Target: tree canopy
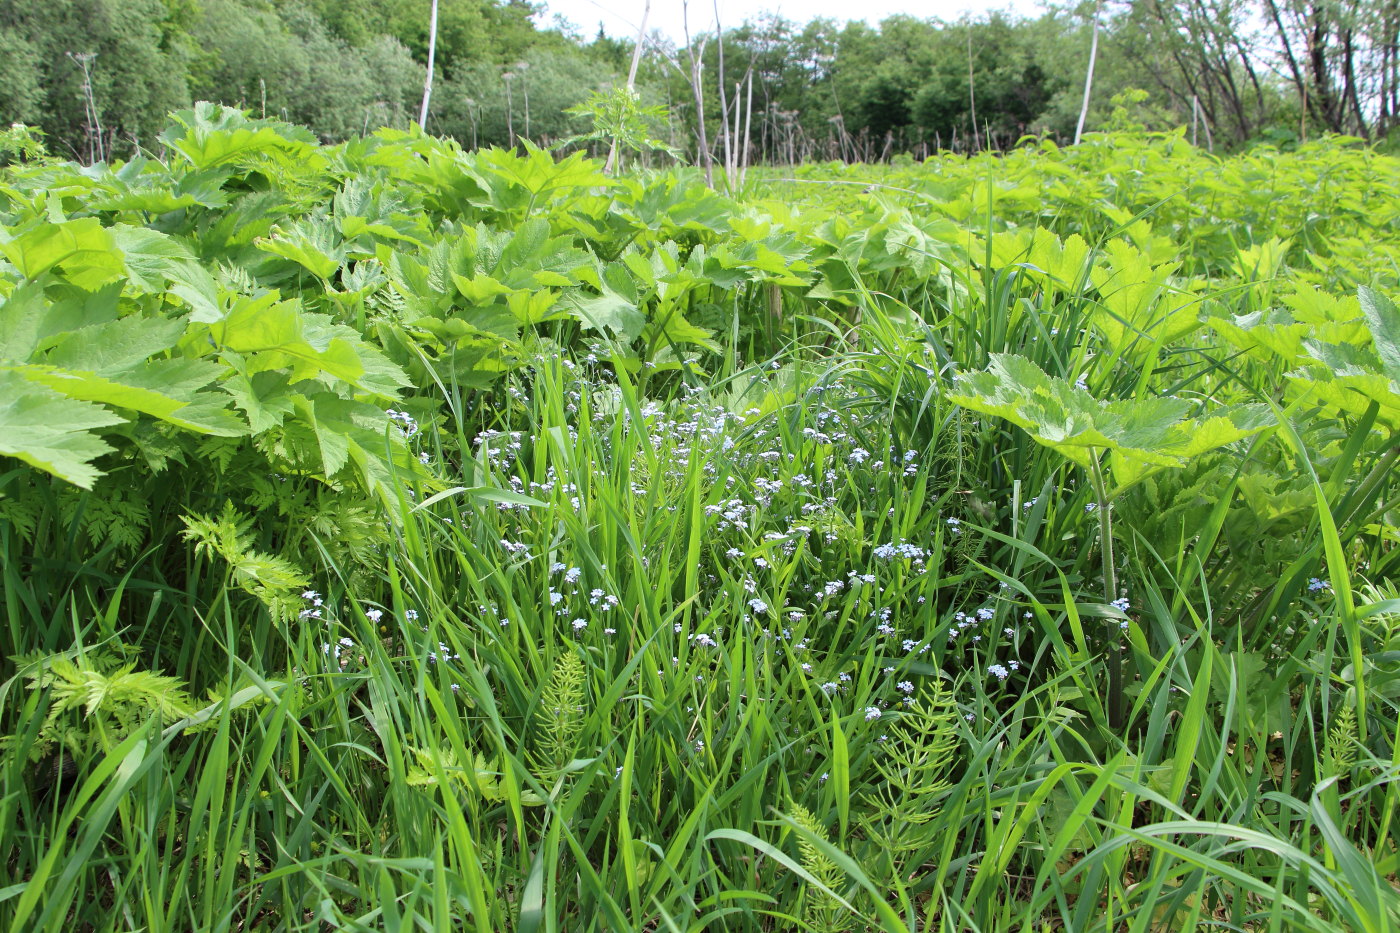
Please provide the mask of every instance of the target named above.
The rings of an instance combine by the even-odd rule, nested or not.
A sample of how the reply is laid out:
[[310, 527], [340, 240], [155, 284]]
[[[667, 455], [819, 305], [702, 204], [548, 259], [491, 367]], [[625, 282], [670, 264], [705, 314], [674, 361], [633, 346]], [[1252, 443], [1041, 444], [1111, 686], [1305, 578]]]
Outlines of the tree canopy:
[[[1101, 33], [1087, 123], [1090, 129], [1115, 121], [1154, 130], [1189, 125], [1202, 145], [1235, 146], [1259, 139], [1281, 142], [1325, 131], [1382, 140], [1400, 123], [1400, 1], [1198, 0], [1187, 6], [1142, 0], [1098, 0], [1022, 18], [996, 12], [949, 22], [898, 14], [875, 26], [818, 19], [803, 25], [774, 16], [758, 16], [717, 36], [693, 34], [686, 49], [655, 33], [645, 43], [636, 87], [644, 104], [664, 106], [670, 118], [653, 133], [699, 162], [697, 98], [704, 112], [706, 146], [716, 160], [742, 122], [753, 160], [874, 159], [946, 149], [1005, 148], [1027, 135], [1073, 138], [1096, 20]], [[424, 84], [430, 0], [0, 0], [0, 121], [41, 127], [52, 153], [87, 161], [123, 156], [149, 144], [171, 111], [205, 98], [304, 124], [326, 141], [338, 141], [379, 126], [404, 126], [416, 118]], [[546, 146], [589, 129], [566, 110], [623, 79], [632, 58], [632, 40], [599, 33], [592, 39], [536, 25], [543, 7], [520, 0], [439, 0], [435, 90], [427, 130], [470, 146], [508, 145], [523, 137]]]

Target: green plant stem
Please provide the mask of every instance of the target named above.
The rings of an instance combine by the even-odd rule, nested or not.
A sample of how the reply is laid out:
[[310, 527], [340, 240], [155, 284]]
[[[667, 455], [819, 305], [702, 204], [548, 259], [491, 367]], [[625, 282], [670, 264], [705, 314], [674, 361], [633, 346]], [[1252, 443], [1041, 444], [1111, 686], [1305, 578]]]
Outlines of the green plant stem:
[[1378, 488], [1387, 478], [1396, 461], [1400, 456], [1400, 436], [1391, 438], [1389, 448], [1358, 487], [1352, 497], [1355, 503], [1338, 523], [1338, 529], [1345, 529], [1357, 518]]
[[[1096, 500], [1096, 513], [1098, 518], [1105, 602], [1111, 604], [1117, 597], [1117, 587], [1112, 538], [1112, 528], [1109, 497], [1098, 457], [1094, 456], [1090, 462], [1090, 474]], [[1117, 729], [1124, 725], [1125, 712], [1122, 657], [1112, 651], [1119, 640], [1109, 639], [1106, 644], [1110, 647], [1105, 659], [1108, 669], [1108, 712], [1110, 728]]]

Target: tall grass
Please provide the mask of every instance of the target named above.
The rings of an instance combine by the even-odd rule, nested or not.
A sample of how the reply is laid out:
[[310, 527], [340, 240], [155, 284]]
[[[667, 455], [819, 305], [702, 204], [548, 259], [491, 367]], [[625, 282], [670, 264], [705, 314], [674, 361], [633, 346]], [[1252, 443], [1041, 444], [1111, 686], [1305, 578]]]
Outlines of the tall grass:
[[[145, 606], [150, 630], [188, 632], [179, 648], [140, 656], [140, 665], [219, 692], [182, 721], [142, 720], [94, 745], [30, 756], [55, 695], [11, 678], [2, 695], [11, 728], [0, 807], [8, 878], [0, 903], [11, 930], [112, 929], [936, 929], [1283, 927], [1378, 930], [1394, 926], [1394, 700], [1373, 690], [1370, 739], [1362, 740], [1344, 630], [1315, 622], [1342, 612], [1332, 592], [1276, 596], [1272, 615], [1310, 626], [1264, 636], [1208, 589], [1225, 544], [1178, 554], [1146, 532], [1125, 538], [1124, 574], [1133, 597], [1131, 727], [1105, 730], [1096, 645], [1087, 497], [1052, 456], [996, 424], [979, 424], [943, 401], [926, 344], [916, 340], [815, 363], [798, 356], [644, 394], [607, 367], [541, 358], [482, 441], [462, 429], [437, 467], [461, 485], [422, 503], [405, 487], [376, 579], [323, 560], [314, 584], [322, 616], [273, 626], [209, 564], [184, 593], [161, 587], [148, 564], [113, 582], [7, 560], [7, 616], [40, 653], [67, 640], [90, 685], [116, 670], [121, 645], [148, 643], [139, 626], [116, 626], [122, 607]], [[1351, 614], [1373, 639], [1393, 621], [1395, 601], [1373, 600]], [[50, 617], [33, 615], [52, 589], [70, 594]], [[53, 666], [52, 657], [19, 660], [19, 675]], [[80, 735], [91, 716], [60, 719]], [[94, 708], [120, 703], [91, 689]]]

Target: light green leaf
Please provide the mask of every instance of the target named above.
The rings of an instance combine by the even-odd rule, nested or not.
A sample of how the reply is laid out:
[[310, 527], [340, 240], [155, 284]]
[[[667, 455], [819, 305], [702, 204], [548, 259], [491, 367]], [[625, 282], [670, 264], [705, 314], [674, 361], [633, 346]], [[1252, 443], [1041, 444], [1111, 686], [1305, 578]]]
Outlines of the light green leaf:
[[987, 371], [957, 376], [958, 393], [950, 397], [955, 403], [977, 411], [1007, 419], [1081, 466], [1088, 466], [1094, 448], [1116, 451], [1129, 457], [1162, 466], [1175, 464], [1178, 458], [1171, 452], [1172, 428], [1188, 413], [1189, 403], [1169, 398], [1150, 398], [1104, 402], [1058, 378], [1050, 377], [1030, 360], [1016, 355], [993, 354]]
[[255, 244], [259, 250], [292, 260], [305, 268], [322, 280], [330, 280], [347, 258], [347, 253], [339, 232], [331, 221], [325, 218], [301, 219], [285, 227], [275, 226], [270, 235], [256, 240]]
[[1400, 309], [1386, 296], [1372, 289], [1363, 286], [1357, 290], [1366, 323], [1371, 333], [1377, 354], [1386, 374], [1390, 379], [1400, 383]]
[[969, 409], [1001, 417], [1025, 429], [1035, 440], [1052, 448], [1086, 470], [1101, 450], [1109, 455], [1114, 479], [1120, 491], [1160, 468], [1179, 465], [1187, 459], [1243, 439], [1274, 424], [1268, 410], [1260, 406], [1239, 406], [1218, 411], [1204, 421], [1186, 420], [1191, 403], [1170, 397], [1151, 397], [1102, 401], [1063, 380], [1048, 375], [1030, 360], [1016, 355], [994, 354], [986, 371], [957, 376], [957, 392], [950, 400]]
[[91, 292], [126, 275], [125, 264], [112, 236], [97, 219], [91, 217], [59, 223], [42, 223], [5, 242], [0, 242], [0, 250], [26, 278], [32, 280], [53, 269], [59, 268], [67, 280], [81, 289]]
[[244, 369], [249, 373], [283, 369], [288, 370], [292, 383], [329, 376], [377, 394], [392, 396], [409, 383], [407, 376], [379, 350], [366, 343], [355, 330], [335, 323], [329, 316], [302, 311], [299, 301], [279, 301], [276, 291], [254, 298], [240, 297], [224, 319], [211, 327], [211, 334], [221, 349], [235, 352], [245, 357]]
[[579, 318], [584, 325], [594, 330], [605, 331], [629, 341], [640, 336], [646, 323], [646, 317], [632, 302], [605, 286], [602, 295], [590, 297], [575, 295], [569, 296], [564, 302]]
[[174, 124], [160, 135], [160, 140], [198, 169], [227, 166], [269, 158], [289, 164], [296, 160], [304, 161], [315, 151], [316, 137], [307, 129], [276, 121], [251, 119], [240, 110], [201, 100], [193, 109], [171, 114]]
[[1184, 438], [1177, 450], [1178, 455], [1186, 459], [1238, 442], [1276, 424], [1272, 411], [1265, 405], [1242, 405], [1218, 410], [1202, 421], [1182, 423], [1178, 432]]
[[458, 291], [466, 298], [474, 303], [483, 304], [487, 303], [499, 296], [512, 294], [513, 289], [489, 275], [477, 275], [469, 278], [454, 271], [451, 276]]
[[120, 408], [127, 408], [204, 433], [234, 436], [246, 433], [238, 422], [215, 417], [211, 420], [213, 409], [204, 407], [200, 418], [192, 422], [181, 414], [195, 399], [194, 391], [207, 384], [219, 375], [222, 368], [203, 360], [152, 360], [132, 370], [109, 377], [95, 373], [33, 364], [4, 368], [33, 383], [45, 386], [69, 398]]
[[206, 268], [177, 240], [156, 230], [119, 224], [108, 229], [116, 245], [122, 251], [130, 285], [138, 291], [153, 295], [168, 292], [182, 299], [190, 309], [192, 320], [206, 322], [217, 320], [221, 314], [216, 284]]
[[61, 337], [42, 361], [53, 367], [110, 374], [127, 370], [175, 346], [184, 332], [184, 324], [178, 320], [131, 316], [69, 332]]
[[121, 423], [124, 419], [100, 406], [63, 397], [49, 389], [29, 382], [17, 373], [0, 370], [0, 455], [11, 456], [86, 489], [91, 489], [94, 481], [101, 473], [90, 463], [113, 448], [91, 433], [93, 429]]
[[281, 425], [286, 417], [294, 411], [294, 403], [287, 391], [287, 378], [285, 374], [273, 372], [262, 372], [249, 376], [240, 372], [223, 381], [220, 387], [231, 396], [237, 406], [245, 412], [253, 433], [261, 433]]

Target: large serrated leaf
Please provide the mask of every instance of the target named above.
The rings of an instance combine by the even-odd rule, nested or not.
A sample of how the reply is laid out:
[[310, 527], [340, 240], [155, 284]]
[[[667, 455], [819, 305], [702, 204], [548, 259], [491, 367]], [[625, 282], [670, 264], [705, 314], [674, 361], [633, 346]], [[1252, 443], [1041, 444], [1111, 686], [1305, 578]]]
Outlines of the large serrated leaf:
[[320, 393], [312, 397], [298, 396], [295, 401], [296, 411], [302, 423], [311, 430], [326, 479], [330, 480], [349, 467], [353, 468], [364, 488], [375, 494], [386, 494], [391, 487], [394, 473], [408, 475], [421, 471], [416, 460], [407, 455], [405, 446], [381, 410], [370, 404], [339, 398], [329, 393]]
[[193, 109], [178, 112], [170, 115], [174, 124], [160, 135], [160, 141], [184, 158], [196, 169], [209, 169], [218, 166], [230, 166], [265, 158], [289, 161], [311, 155], [318, 140], [308, 129], [276, 121], [250, 119], [242, 111], [201, 100]]
[[577, 316], [585, 326], [594, 330], [607, 332], [630, 341], [641, 335], [646, 323], [646, 316], [630, 301], [609, 288], [605, 288], [603, 294], [590, 297], [571, 295], [564, 302]]
[[[37, 350], [56, 336], [70, 330], [111, 320], [113, 314], [106, 314], [81, 302], [54, 303], [46, 295], [42, 286], [34, 283], [26, 283], [16, 288], [7, 299], [0, 303], [0, 361], [28, 361]], [[120, 285], [113, 285], [112, 290], [120, 292]]]
[[1357, 289], [1363, 314], [1374, 343], [1376, 351], [1386, 375], [1395, 382], [1400, 383], [1400, 309], [1387, 296], [1364, 286]]
[[410, 383], [407, 376], [380, 351], [365, 342], [356, 330], [334, 323], [329, 316], [302, 311], [297, 300], [279, 301], [276, 291], [254, 298], [239, 298], [224, 319], [211, 327], [211, 335], [221, 349], [238, 353], [246, 360], [245, 368], [248, 373], [287, 369], [293, 382], [330, 377], [378, 394], [392, 396]]
[[58, 269], [69, 282], [84, 290], [93, 291], [125, 276], [126, 270], [122, 255], [109, 231], [94, 217], [58, 223], [41, 223], [0, 244], [0, 252], [28, 279], [33, 280], [51, 270]]
[[217, 288], [211, 275], [179, 241], [156, 230], [116, 224], [109, 229], [115, 243], [123, 254], [129, 282], [135, 290], [151, 294], [171, 293], [182, 299], [191, 311], [191, 319], [198, 322], [212, 322], [220, 317]]
[[91, 462], [113, 449], [91, 432], [95, 429], [120, 423], [125, 420], [101, 406], [64, 397], [49, 389], [29, 382], [17, 373], [0, 370], [0, 455], [14, 457], [34, 467], [89, 490], [100, 473]]
[[1191, 403], [1170, 397], [1151, 397], [1102, 401], [1082, 389], [1047, 374], [1026, 357], [994, 353], [986, 371], [959, 375], [952, 401], [969, 409], [1003, 418], [1026, 430], [1036, 441], [1051, 447], [1081, 467], [1088, 468], [1101, 450], [1112, 456], [1115, 480], [1123, 487], [1141, 479], [1157, 468], [1179, 465], [1186, 459], [1254, 434], [1273, 423], [1266, 412], [1254, 405], [1222, 410], [1203, 423], [1186, 419]]
[[62, 336], [42, 361], [50, 366], [108, 374], [125, 370], [175, 346], [184, 331], [184, 326], [179, 320], [136, 317], [132, 316], [72, 331]]
[[294, 261], [322, 280], [329, 280], [347, 259], [347, 253], [341, 235], [332, 222], [325, 218], [301, 219], [285, 227], [275, 227], [268, 237], [258, 239], [255, 244], [260, 250]]
[[233, 398], [234, 402], [247, 416], [251, 429], [255, 434], [265, 432], [281, 425], [286, 417], [294, 411], [293, 397], [287, 392], [288, 379], [284, 373], [264, 372], [249, 376], [240, 372], [231, 376], [221, 384], [221, 388]]
[[1090, 448], [1117, 450], [1162, 466], [1176, 461], [1166, 450], [1173, 426], [1186, 415], [1190, 404], [1172, 399], [1149, 399], [1102, 403], [1086, 391], [1047, 374], [1027, 358], [1007, 354], [994, 354], [986, 371], [958, 376], [959, 391], [951, 400], [967, 408], [1005, 418], [1080, 465], [1087, 466], [1091, 457]]

